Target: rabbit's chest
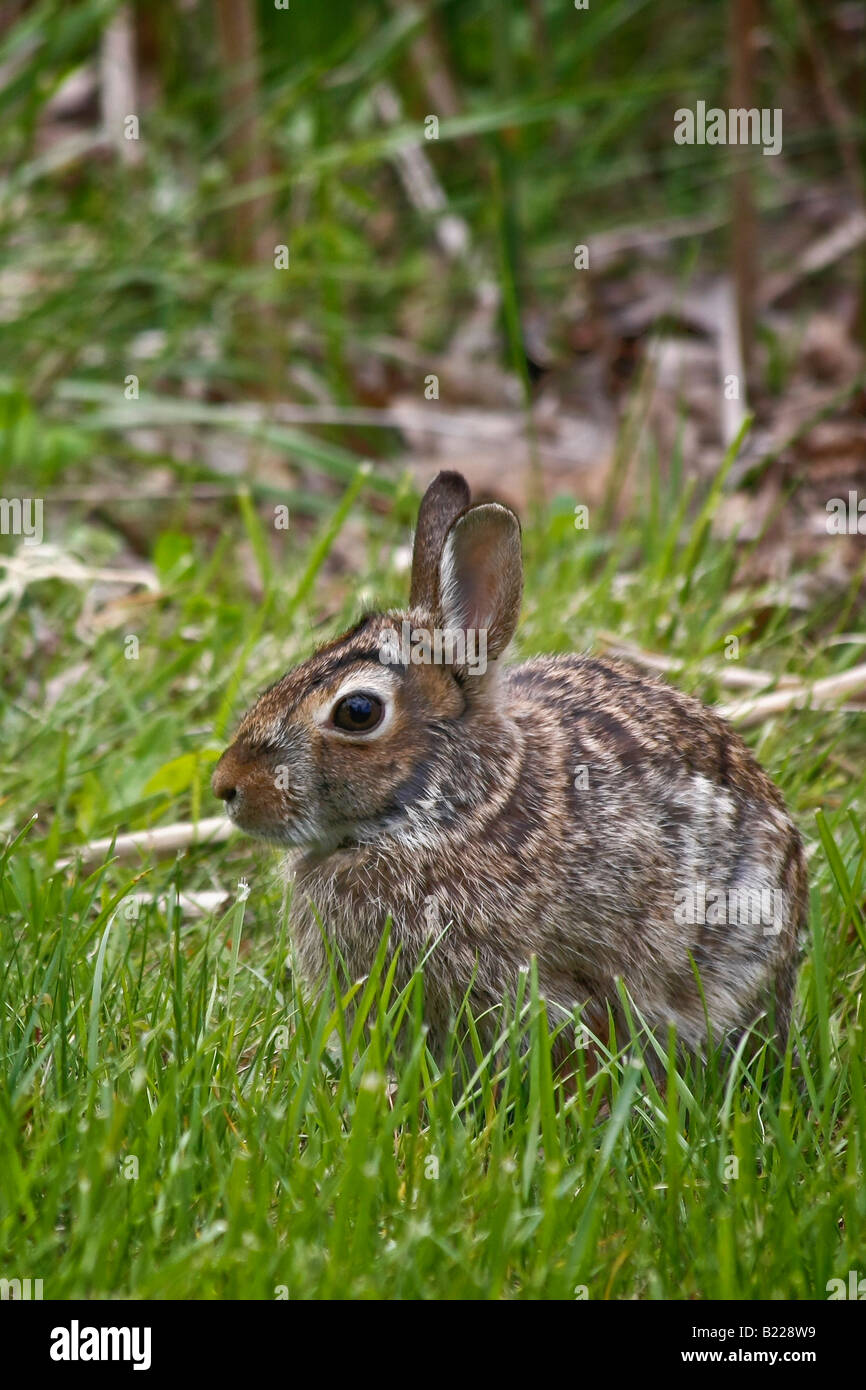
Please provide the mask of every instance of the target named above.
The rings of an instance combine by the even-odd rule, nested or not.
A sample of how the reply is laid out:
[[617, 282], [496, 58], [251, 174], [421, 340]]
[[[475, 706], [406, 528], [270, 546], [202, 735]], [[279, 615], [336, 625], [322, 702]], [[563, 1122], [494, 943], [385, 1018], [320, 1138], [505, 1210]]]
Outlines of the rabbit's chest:
[[[360, 862], [298, 879], [293, 900], [291, 931], [298, 964], [310, 984], [327, 977], [329, 950], [344, 963], [351, 980], [367, 976], [375, 969], [386, 927], [389, 935], [384, 958], [390, 962], [397, 955], [395, 985], [404, 986], [418, 967], [423, 967], [425, 1010], [429, 1017], [444, 1017], [468, 992], [489, 1006], [512, 990], [520, 968], [527, 966], [532, 954], [545, 948], [540, 925], [555, 909], [534, 887], [514, 885], [492, 867], [489, 875], [427, 865], [423, 859], [397, 863], [379, 856], [375, 862]], [[556, 943], [547, 941], [547, 954], [557, 955]]]

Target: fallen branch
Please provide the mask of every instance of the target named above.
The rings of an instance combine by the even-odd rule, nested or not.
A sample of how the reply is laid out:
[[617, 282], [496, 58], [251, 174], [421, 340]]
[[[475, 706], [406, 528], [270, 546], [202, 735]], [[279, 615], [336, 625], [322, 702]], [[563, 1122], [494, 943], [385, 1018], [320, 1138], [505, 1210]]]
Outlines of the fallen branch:
[[[176, 900], [178, 908], [187, 916], [196, 917], [208, 916], [224, 907], [226, 912], [238, 896], [227, 891], [215, 890], [204, 890], [178, 894]], [[133, 904], [135, 917], [140, 909], [151, 906], [170, 907], [174, 900], [171, 894], [154, 895], [143, 893], [133, 893], [125, 896], [119, 907], [120, 911], [127, 912], [129, 904]]]
[[[738, 286], [736, 293], [733, 283], [725, 279], [718, 286], [716, 292], [716, 334], [720, 375], [719, 390], [722, 443], [727, 450], [739, 434], [748, 411], [746, 395], [746, 364], [742, 351], [744, 324], [740, 299], [749, 293], [744, 286]], [[747, 277], [745, 268], [742, 272], [744, 283]], [[728, 388], [732, 378], [734, 390]]]
[[866, 238], [866, 214], [859, 208], [829, 232], [810, 244], [797, 260], [792, 269], [780, 272], [766, 280], [760, 298], [761, 308], [766, 309], [786, 294], [802, 280], [825, 269], [857, 248]]
[[92, 867], [104, 859], [110, 853], [119, 860], [135, 859], [137, 855], [156, 854], [167, 854], [196, 844], [225, 842], [234, 833], [234, 826], [223, 816], [202, 819], [194, 823], [181, 823], [94, 840], [76, 849], [72, 855], [56, 861], [56, 868], [64, 868], [79, 861], [84, 868]]
[[100, 97], [102, 124], [104, 136], [124, 164], [133, 165], [141, 162], [141, 144], [139, 138], [127, 138], [124, 126], [130, 115], [139, 112], [134, 11], [130, 4], [122, 4], [103, 31], [100, 46]]
[[[842, 709], [846, 712], [861, 712], [858, 706], [838, 706], [835, 702], [839, 696], [866, 690], [866, 664], [853, 667], [848, 671], [810, 683], [788, 674], [779, 676], [745, 667], [720, 668], [707, 663], [700, 663], [697, 668], [705, 676], [731, 688], [763, 688], [775, 682], [777, 689], [765, 695], [715, 706], [717, 712], [724, 718], [749, 727], [790, 708]], [[685, 662], [657, 653], [650, 652], [607, 633], [602, 632], [595, 635], [610, 654], [648, 671], [665, 674], [684, 669]], [[851, 642], [865, 640], [858, 634], [845, 634], [845, 640]]]
[[723, 718], [739, 723], [742, 727], [751, 727], [767, 718], [790, 709], [812, 708], [825, 710], [837, 708], [836, 702], [840, 696], [866, 690], [866, 663], [837, 675], [799, 686], [776, 691], [767, 695], [715, 707], [717, 711]]
[[[722, 668], [708, 662], [703, 662], [696, 667], [702, 675], [732, 689], [764, 689], [774, 684], [781, 687], [798, 687], [802, 684], [797, 677], [785, 674], [777, 676], [772, 673], [740, 666], [733, 662]], [[686, 665], [685, 661], [646, 650], [608, 633], [602, 632], [595, 635], [612, 656], [619, 657], [649, 671], [665, 674], [683, 670]]]

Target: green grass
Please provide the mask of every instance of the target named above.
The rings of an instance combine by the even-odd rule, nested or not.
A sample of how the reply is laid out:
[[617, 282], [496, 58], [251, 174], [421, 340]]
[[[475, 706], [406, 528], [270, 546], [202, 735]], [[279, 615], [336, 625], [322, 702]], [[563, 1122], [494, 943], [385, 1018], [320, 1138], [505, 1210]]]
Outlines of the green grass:
[[[544, 1009], [532, 982], [498, 1059], [473, 1056], [470, 1020], [460, 1020], [470, 1065], [439, 1072], [423, 1046], [418, 978], [403, 998], [393, 997], [386, 971], [356, 987], [357, 1016], [349, 1034], [340, 989], [304, 1007], [286, 968], [285, 894], [275, 855], [241, 840], [159, 862], [57, 871], [53, 859], [90, 836], [213, 812], [206, 781], [233, 712], [311, 645], [310, 610], [344, 506], [304, 545], [268, 528], [268, 508], [245, 501], [224, 508], [222, 542], [210, 550], [200, 535], [163, 534], [160, 598], [116, 613], [113, 628], [82, 629], [82, 592], [54, 579], [33, 585], [5, 632], [10, 693], [2, 712], [4, 815], [20, 832], [3, 854], [0, 998], [0, 1240], [5, 1274], [44, 1279], [46, 1296], [288, 1297], [588, 1297], [823, 1297], [827, 1281], [863, 1266], [866, 1255], [865, 1106], [862, 1015], [865, 770], [857, 715], [800, 710], [763, 724], [751, 742], [783, 787], [810, 847], [813, 934], [801, 971], [794, 1038], [799, 1060], [673, 1062], [661, 1091], [634, 1062], [634, 1043], [621, 1038], [606, 1064], [568, 1096], [555, 1090]], [[733, 587], [734, 548], [709, 540], [700, 513], [693, 526], [677, 516], [674, 485], [651, 473], [617, 535], [574, 530], [572, 500], [563, 498], [526, 537], [527, 591], [520, 653], [583, 648], [604, 628], [683, 659], [682, 685], [714, 700], [721, 688], [696, 668], [709, 658], [721, 668], [724, 636], [739, 632], [743, 664], [823, 676], [851, 661], [851, 647], [826, 645], [839, 612], [772, 610], [767, 597]], [[392, 562], [406, 529], [393, 517], [368, 518], [369, 574], [333, 585], [345, 602], [326, 630], [350, 618], [360, 584], [387, 603], [400, 599], [406, 581]], [[224, 916], [186, 917], [171, 895], [219, 886], [233, 899]], [[266, 591], [258, 604], [228, 557], [253, 535]], [[135, 890], [162, 900], [133, 913], [127, 896]], [[139, 660], [124, 659], [124, 638], [139, 635]], [[46, 702], [46, 686], [70, 670], [73, 677]], [[398, 1056], [393, 1043], [401, 1019], [410, 1040]]]

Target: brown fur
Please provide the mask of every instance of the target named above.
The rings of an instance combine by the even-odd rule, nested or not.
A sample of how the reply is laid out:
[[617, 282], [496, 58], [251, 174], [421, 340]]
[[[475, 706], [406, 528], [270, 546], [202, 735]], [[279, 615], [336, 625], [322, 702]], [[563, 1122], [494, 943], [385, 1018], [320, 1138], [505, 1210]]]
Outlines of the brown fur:
[[[513, 513], [495, 505], [468, 507], [468, 489], [458, 474], [442, 474], [422, 502], [413, 559], [412, 606], [407, 612], [370, 616], [275, 683], [248, 713], [214, 773], [214, 789], [241, 828], [291, 849], [296, 882], [290, 927], [299, 969], [314, 988], [326, 975], [326, 951], [317, 916], [355, 979], [370, 971], [389, 914], [399, 985], [423, 961], [426, 1018], [436, 1047], [466, 992], [493, 1037], [495, 1012], [533, 956], [554, 1018], [583, 1007], [590, 1027], [619, 1012], [617, 980], [622, 980], [646, 1022], [662, 1030], [673, 1020], [684, 1043], [699, 1048], [706, 1040], [706, 1018], [692, 962], [697, 968], [715, 1038], [738, 1034], [772, 1004], [778, 1037], [786, 1037], [795, 982], [798, 933], [806, 918], [807, 880], [801, 841], [777, 789], [730, 727], [696, 700], [618, 663], [584, 656], [540, 657], [509, 669], [498, 662], [518, 622], [521, 588], [519, 528]], [[379, 633], [405, 620], [415, 629], [485, 627], [489, 667], [483, 676], [456, 665], [382, 665]], [[703, 884], [720, 891], [773, 892], [774, 924], [678, 920], [678, 894]], [[372, 688], [386, 692], [388, 724], [376, 737], [338, 734], [328, 720], [337, 695]]]

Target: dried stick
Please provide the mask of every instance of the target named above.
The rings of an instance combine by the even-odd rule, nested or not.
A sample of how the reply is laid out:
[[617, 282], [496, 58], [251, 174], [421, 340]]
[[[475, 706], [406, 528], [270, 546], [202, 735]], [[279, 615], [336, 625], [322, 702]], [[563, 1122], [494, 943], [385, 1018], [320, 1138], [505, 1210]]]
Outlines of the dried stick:
[[132, 5], [124, 4], [119, 7], [103, 32], [100, 48], [100, 98], [102, 123], [106, 137], [123, 163], [130, 165], [139, 162], [141, 153], [140, 140], [126, 138], [124, 124], [129, 116], [138, 116], [135, 40]]
[[[237, 899], [236, 894], [228, 891], [214, 890], [205, 890], [196, 892], [182, 893], [177, 895], [177, 906], [186, 916], [197, 917], [207, 916], [217, 911], [225, 905], [226, 910]], [[170, 904], [171, 898], [169, 894], [152, 895], [144, 893], [132, 893], [124, 897], [121, 910], [126, 911], [129, 904], [134, 904], [135, 914], [141, 908], [157, 904]]]
[[[729, 280], [723, 280], [717, 288], [717, 339], [720, 373], [720, 408], [722, 443], [727, 450], [739, 434], [748, 411], [747, 400], [746, 364], [742, 354], [743, 329], [733, 288]], [[735, 378], [735, 390], [729, 389], [729, 378]]]
[[[716, 680], [719, 684], [733, 688], [758, 690], [774, 684], [781, 687], [799, 687], [802, 683], [797, 677], [786, 674], [780, 676], [732, 663], [722, 668], [708, 662], [703, 662], [696, 668], [707, 678]], [[608, 633], [596, 633], [597, 639], [608, 649], [611, 655], [622, 658], [641, 668], [660, 673], [682, 670], [686, 662], [662, 654], [648, 651]]]
[[716, 711], [724, 718], [738, 723], [744, 727], [751, 727], [776, 714], [782, 713], [789, 709], [813, 708], [822, 710], [835, 708], [838, 697], [866, 690], [866, 663], [837, 675], [806, 684], [781, 690], [762, 696], [715, 707]]
[[56, 862], [56, 867], [64, 868], [80, 860], [82, 867], [87, 868], [97, 865], [110, 853], [119, 860], [133, 860], [140, 855], [153, 854], [166, 854], [197, 844], [225, 842], [234, 833], [234, 826], [223, 816], [202, 819], [194, 823], [181, 823], [94, 840], [77, 849], [73, 854]]
[[761, 306], [766, 308], [785, 295], [803, 279], [825, 269], [836, 261], [856, 250], [866, 239], [866, 213], [859, 208], [839, 223], [830, 231], [809, 244], [797, 259], [791, 270], [782, 271], [768, 278], [760, 295]]

